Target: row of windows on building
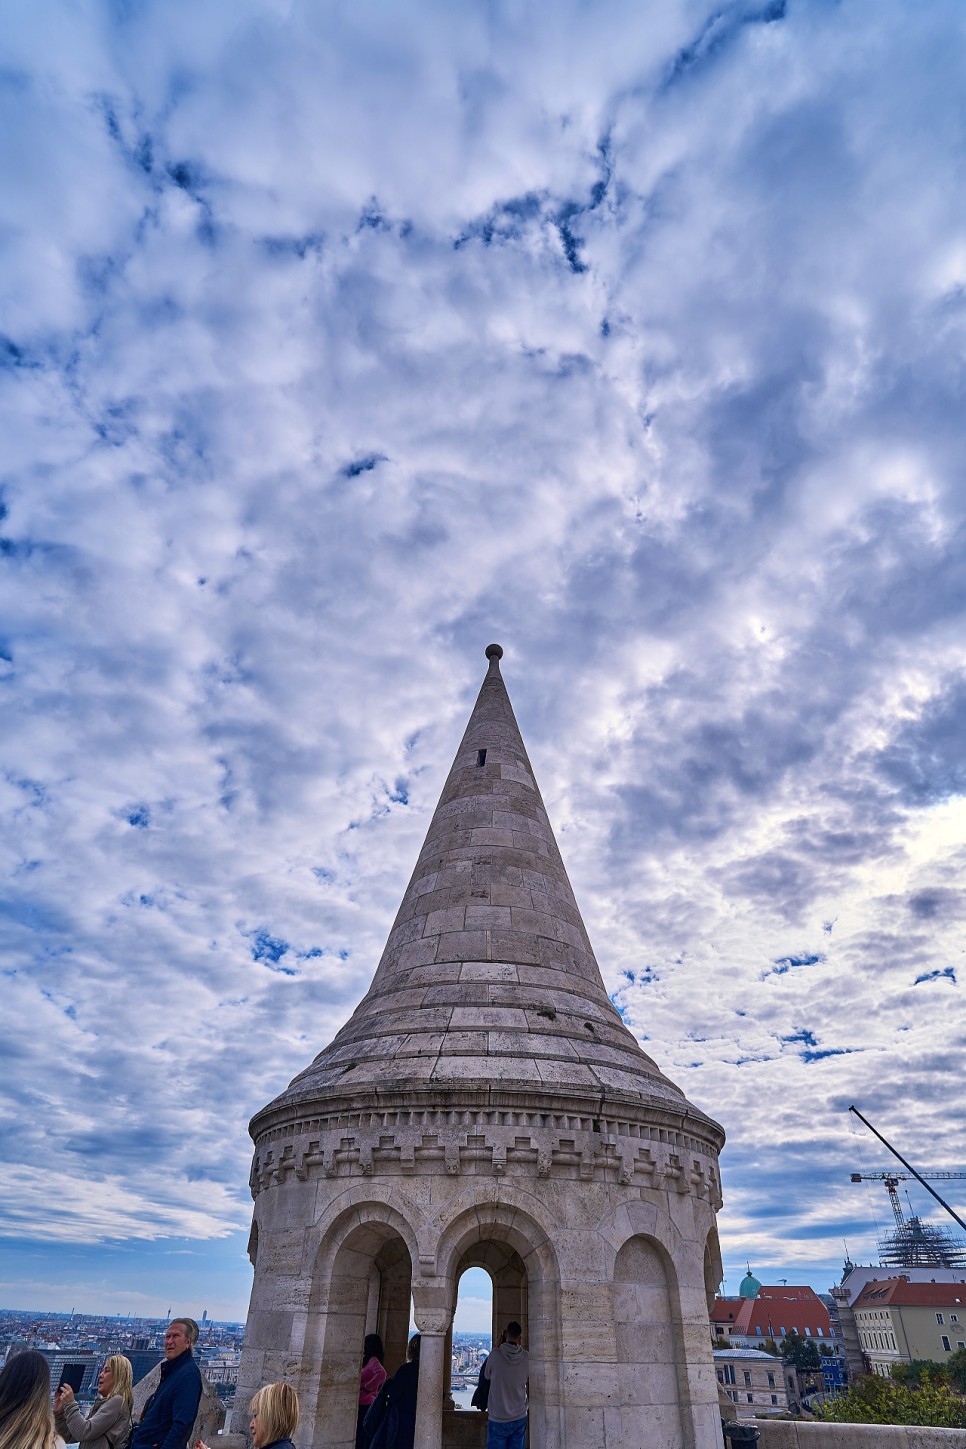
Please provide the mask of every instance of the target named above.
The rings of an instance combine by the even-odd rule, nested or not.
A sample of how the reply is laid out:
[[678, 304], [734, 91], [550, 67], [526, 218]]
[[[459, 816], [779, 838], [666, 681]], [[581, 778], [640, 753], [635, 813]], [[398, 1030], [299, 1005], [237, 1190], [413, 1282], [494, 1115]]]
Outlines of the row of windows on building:
[[[726, 1363], [718, 1372], [719, 1381], [725, 1384], [735, 1385], [736, 1381], [736, 1374], [734, 1366]], [[767, 1381], [769, 1388], [774, 1388], [776, 1384], [774, 1371], [767, 1371]], [[744, 1386], [750, 1387], [752, 1382], [750, 1371], [744, 1370], [743, 1375]]]
[[[819, 1328], [813, 1328], [806, 1326], [800, 1330], [796, 1330], [804, 1337], [813, 1337], [817, 1339], [827, 1339], [828, 1335], [823, 1333]], [[761, 1324], [755, 1326], [755, 1335], [762, 1338], [776, 1336], [770, 1324], [767, 1332]], [[780, 1340], [788, 1334], [785, 1326], [778, 1326], [777, 1337]]]
[[897, 1350], [897, 1345], [893, 1334], [864, 1330], [859, 1335], [862, 1348], [866, 1350], [873, 1349]]
[[[735, 1404], [739, 1404], [739, 1394], [737, 1389], [728, 1390], [730, 1398]], [[755, 1404], [755, 1398], [752, 1393], [747, 1393], [746, 1397], [748, 1404]], [[770, 1400], [772, 1405], [778, 1405], [778, 1398], [777, 1394], [770, 1394]]]

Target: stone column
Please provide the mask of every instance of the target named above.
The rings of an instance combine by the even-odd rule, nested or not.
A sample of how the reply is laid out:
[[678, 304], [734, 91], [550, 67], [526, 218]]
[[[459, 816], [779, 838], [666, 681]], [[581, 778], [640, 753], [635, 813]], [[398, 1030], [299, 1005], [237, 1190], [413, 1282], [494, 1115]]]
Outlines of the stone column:
[[442, 1414], [444, 1393], [448, 1388], [448, 1365], [445, 1358], [446, 1343], [452, 1320], [452, 1313], [442, 1309], [420, 1310], [414, 1303], [416, 1324], [421, 1334], [415, 1437], [415, 1443], [422, 1449], [442, 1449]]

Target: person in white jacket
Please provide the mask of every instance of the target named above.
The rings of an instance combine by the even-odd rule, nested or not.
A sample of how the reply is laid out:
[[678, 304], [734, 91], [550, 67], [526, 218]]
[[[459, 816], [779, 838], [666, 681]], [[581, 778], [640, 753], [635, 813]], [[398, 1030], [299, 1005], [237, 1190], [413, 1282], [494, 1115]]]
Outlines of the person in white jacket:
[[529, 1352], [521, 1346], [522, 1329], [519, 1323], [512, 1321], [507, 1325], [503, 1341], [490, 1355], [485, 1364], [484, 1375], [489, 1382], [487, 1449], [524, 1449], [528, 1408]]
[[61, 1385], [54, 1398], [55, 1423], [57, 1431], [67, 1443], [78, 1443], [88, 1449], [122, 1449], [130, 1434], [133, 1404], [131, 1363], [126, 1356], [118, 1354], [108, 1358], [101, 1370], [98, 1380], [98, 1395], [86, 1417], [77, 1404], [73, 1390], [69, 1385]]

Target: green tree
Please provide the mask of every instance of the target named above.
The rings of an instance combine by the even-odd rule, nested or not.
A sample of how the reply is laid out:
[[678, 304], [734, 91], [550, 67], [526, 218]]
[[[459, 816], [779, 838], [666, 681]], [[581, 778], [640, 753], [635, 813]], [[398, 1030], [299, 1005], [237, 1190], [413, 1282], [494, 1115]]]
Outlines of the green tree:
[[945, 1363], [945, 1370], [952, 1387], [961, 1394], [966, 1394], [966, 1349], [957, 1349]]
[[831, 1398], [816, 1410], [818, 1417], [830, 1422], [914, 1425], [936, 1427], [966, 1428], [966, 1403], [943, 1382], [932, 1382], [924, 1375], [918, 1387], [910, 1387], [891, 1378], [869, 1375], [854, 1379], [846, 1391]]
[[816, 1344], [812, 1340], [804, 1338], [793, 1329], [782, 1339], [781, 1356], [784, 1361], [792, 1364], [801, 1372], [820, 1369], [820, 1358]]
[[923, 1382], [933, 1382], [947, 1379], [946, 1366], [938, 1361], [924, 1360], [915, 1360], [893, 1365], [890, 1370], [892, 1378], [910, 1388], [916, 1388]]

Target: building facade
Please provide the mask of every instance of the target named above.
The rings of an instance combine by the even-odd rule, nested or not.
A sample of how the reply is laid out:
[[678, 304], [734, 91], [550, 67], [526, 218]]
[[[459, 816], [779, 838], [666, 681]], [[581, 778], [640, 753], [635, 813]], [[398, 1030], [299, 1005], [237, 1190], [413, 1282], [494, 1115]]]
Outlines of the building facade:
[[721, 1202], [717, 1159], [725, 1134], [667, 1079], [626, 1028], [606, 992], [511, 708], [494, 644], [487, 649], [488, 671], [369, 991], [337, 1038], [252, 1121], [254, 1215], [250, 1248], [255, 1274], [238, 1387], [240, 1405], [263, 1383], [284, 1378], [298, 1389], [304, 1410], [297, 1443], [353, 1449], [362, 1337], [380, 1331], [390, 1373], [404, 1360], [411, 1307], [422, 1336], [416, 1440], [421, 1449], [440, 1449], [457, 1432], [445, 1409], [458, 1278], [467, 1267], [483, 1267], [492, 1278], [494, 1330], [516, 1317], [530, 1351], [530, 1449], [720, 1449], [718, 1390], [706, 1325], [721, 1269], [714, 1215]]
[[814, 1341], [818, 1349], [836, 1351], [837, 1345], [827, 1306], [810, 1286], [762, 1285], [754, 1297], [716, 1298], [711, 1311], [712, 1338], [721, 1339], [734, 1347], [755, 1348], [770, 1338], [778, 1347], [789, 1332], [796, 1332], [804, 1339]]
[[901, 1276], [894, 1279], [869, 1282], [853, 1305], [853, 1312], [861, 1348], [871, 1372], [889, 1377], [893, 1366], [905, 1362], [929, 1360], [941, 1363], [957, 1350], [966, 1349], [966, 1284], [915, 1282]]
[[743, 1348], [715, 1349], [713, 1354], [717, 1380], [723, 1391], [736, 1407], [738, 1419], [762, 1418], [789, 1412], [798, 1413], [801, 1407], [795, 1368], [783, 1363], [779, 1357], [758, 1350]]

